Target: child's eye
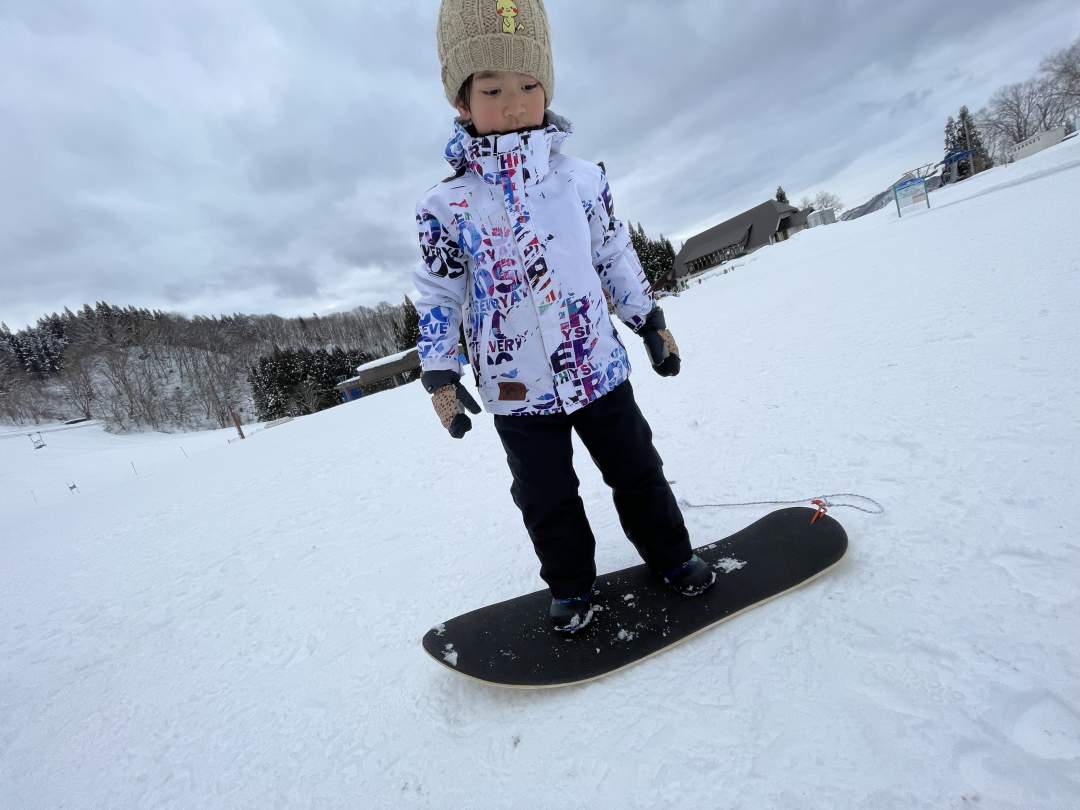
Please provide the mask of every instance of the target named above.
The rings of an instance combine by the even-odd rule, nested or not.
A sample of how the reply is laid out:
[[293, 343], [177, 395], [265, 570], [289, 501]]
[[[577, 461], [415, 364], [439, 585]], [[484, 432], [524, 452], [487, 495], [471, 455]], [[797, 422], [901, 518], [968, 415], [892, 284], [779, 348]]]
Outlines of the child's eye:
[[489, 97], [495, 97], [500, 93], [500, 89], [491, 89], [489, 90], [482, 90], [482, 94]]
[[532, 92], [539, 87], [539, 83], [533, 83], [522, 86], [525, 92]]

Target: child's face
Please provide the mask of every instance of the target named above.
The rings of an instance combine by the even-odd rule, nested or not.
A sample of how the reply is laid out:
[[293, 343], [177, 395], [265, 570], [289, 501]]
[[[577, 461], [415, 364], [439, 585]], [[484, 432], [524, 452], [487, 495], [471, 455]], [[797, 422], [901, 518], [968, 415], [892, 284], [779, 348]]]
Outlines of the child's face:
[[538, 80], [525, 74], [501, 71], [476, 73], [472, 78], [468, 108], [458, 103], [457, 108], [463, 120], [471, 120], [478, 135], [512, 132], [516, 130], [539, 127], [543, 124], [546, 105], [546, 92]]

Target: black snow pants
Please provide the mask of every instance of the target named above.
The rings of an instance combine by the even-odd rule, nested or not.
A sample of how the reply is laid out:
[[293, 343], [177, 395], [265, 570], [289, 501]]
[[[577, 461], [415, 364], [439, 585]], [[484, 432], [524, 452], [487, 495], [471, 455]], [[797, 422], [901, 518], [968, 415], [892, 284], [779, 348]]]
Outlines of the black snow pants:
[[687, 561], [692, 553], [688, 533], [673, 493], [664, 476], [661, 459], [652, 443], [652, 431], [637, 405], [629, 380], [576, 412], [529, 416], [494, 416], [495, 425], [506, 452], [513, 479], [511, 494], [522, 515], [541, 565], [540, 575], [556, 598], [587, 595], [596, 578], [594, 537], [578, 493], [579, 481], [573, 468], [571, 429], [576, 430], [613, 493], [613, 500], [624, 531], [648, 566], [661, 574]]

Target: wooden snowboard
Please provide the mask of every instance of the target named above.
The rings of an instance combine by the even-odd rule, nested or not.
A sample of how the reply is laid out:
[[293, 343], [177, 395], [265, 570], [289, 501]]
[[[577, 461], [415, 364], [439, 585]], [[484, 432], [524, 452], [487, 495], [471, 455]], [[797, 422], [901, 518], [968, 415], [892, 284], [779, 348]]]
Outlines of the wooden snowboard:
[[815, 509], [791, 508], [773, 512], [728, 538], [697, 548], [695, 552], [717, 571], [717, 583], [704, 595], [686, 598], [670, 590], [644, 564], [599, 576], [594, 593], [594, 616], [591, 625], [571, 637], [553, 632], [548, 623], [549, 591], [543, 590], [475, 610], [447, 621], [431, 629], [423, 638], [423, 647], [438, 663], [461, 675], [501, 686], [524, 688], [548, 688], [586, 682], [611, 673], [652, 656], [746, 610], [808, 582], [837, 564], [847, 549], [846, 532], [836, 520], [824, 514], [811, 524]]

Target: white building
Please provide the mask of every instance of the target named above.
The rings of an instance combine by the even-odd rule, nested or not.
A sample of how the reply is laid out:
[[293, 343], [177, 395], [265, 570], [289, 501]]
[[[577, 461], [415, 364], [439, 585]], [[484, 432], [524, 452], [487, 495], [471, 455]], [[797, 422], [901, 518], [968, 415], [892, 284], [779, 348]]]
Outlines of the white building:
[[1065, 127], [1061, 126], [1052, 130], [1041, 132], [1011, 147], [1005, 155], [1008, 163], [1028, 157], [1061, 142], [1065, 136]]
[[808, 217], [808, 227], [812, 228], [824, 225], [833, 224], [837, 221], [835, 209], [830, 208], [812, 212]]

